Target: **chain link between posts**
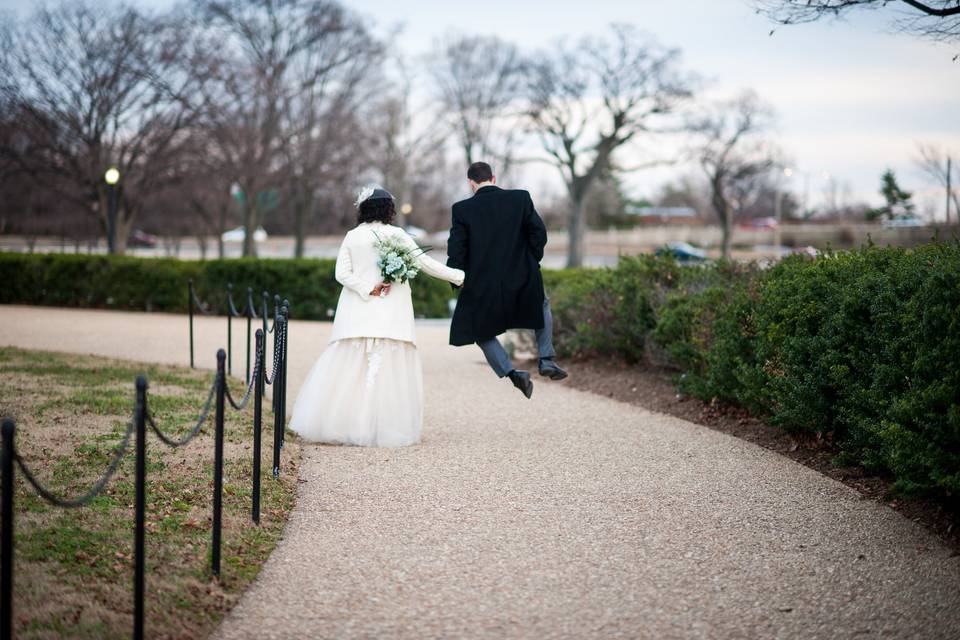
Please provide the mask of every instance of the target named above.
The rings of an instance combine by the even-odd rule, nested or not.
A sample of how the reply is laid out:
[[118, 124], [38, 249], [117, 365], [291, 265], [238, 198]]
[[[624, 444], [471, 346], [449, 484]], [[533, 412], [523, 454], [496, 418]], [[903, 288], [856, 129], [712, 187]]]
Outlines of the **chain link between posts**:
[[89, 503], [93, 498], [97, 496], [106, 484], [116, 472], [123, 457], [126, 453], [134, 427], [135, 421], [131, 420], [127, 425], [126, 432], [120, 445], [105, 473], [94, 484], [86, 493], [76, 498], [63, 498], [56, 495], [40, 483], [18, 452], [14, 450], [14, 458], [22, 473], [29, 483], [42, 498], [51, 504], [64, 508], [77, 508]]

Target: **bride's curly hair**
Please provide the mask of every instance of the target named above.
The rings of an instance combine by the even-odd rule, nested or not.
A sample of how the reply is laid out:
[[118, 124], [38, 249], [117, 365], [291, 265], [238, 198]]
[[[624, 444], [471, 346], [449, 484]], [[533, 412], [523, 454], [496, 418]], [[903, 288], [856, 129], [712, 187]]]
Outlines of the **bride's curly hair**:
[[359, 205], [358, 216], [358, 223], [373, 222], [381, 222], [385, 224], [391, 224], [396, 216], [396, 211], [394, 202], [392, 198], [378, 198], [366, 200]]

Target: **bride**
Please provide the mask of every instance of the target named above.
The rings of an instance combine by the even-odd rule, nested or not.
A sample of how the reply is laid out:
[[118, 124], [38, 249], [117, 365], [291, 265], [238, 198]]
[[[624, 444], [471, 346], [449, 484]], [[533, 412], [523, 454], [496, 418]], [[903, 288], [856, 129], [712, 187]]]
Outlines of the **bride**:
[[421, 361], [415, 342], [414, 318], [410, 283], [384, 283], [378, 260], [377, 242], [393, 238], [409, 250], [424, 273], [462, 286], [465, 275], [462, 270], [450, 268], [424, 254], [404, 230], [391, 224], [396, 215], [394, 197], [382, 187], [366, 187], [357, 199], [358, 225], [346, 234], [337, 255], [335, 277], [343, 287], [337, 306], [330, 342], [312, 367], [299, 391], [291, 414], [290, 429], [309, 441], [367, 446], [404, 446], [420, 441], [423, 410], [423, 395]]

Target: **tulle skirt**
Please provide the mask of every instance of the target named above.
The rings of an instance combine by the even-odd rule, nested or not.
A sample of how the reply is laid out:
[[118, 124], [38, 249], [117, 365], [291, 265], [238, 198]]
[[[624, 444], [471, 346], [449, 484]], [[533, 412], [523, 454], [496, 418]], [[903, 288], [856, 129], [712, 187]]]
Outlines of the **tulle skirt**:
[[289, 424], [289, 428], [307, 441], [366, 446], [394, 447], [412, 444], [420, 440], [423, 411], [422, 367], [415, 343], [383, 338], [348, 338], [331, 342], [313, 365], [297, 395]]

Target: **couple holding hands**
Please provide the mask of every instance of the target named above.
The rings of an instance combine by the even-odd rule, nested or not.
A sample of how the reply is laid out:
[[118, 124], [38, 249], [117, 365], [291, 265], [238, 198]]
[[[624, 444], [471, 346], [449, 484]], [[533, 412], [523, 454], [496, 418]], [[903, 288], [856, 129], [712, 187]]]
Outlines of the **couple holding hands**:
[[390, 282], [384, 278], [383, 256], [377, 251], [386, 242], [405, 251], [405, 258], [411, 262], [411, 279], [419, 271], [451, 283], [460, 290], [450, 329], [450, 345], [478, 344], [496, 375], [507, 378], [529, 399], [534, 387], [529, 372], [515, 369], [508, 354], [496, 337], [509, 329], [533, 329], [536, 334], [540, 375], [555, 381], [568, 375], [554, 360], [551, 307], [545, 294], [539, 265], [547, 239], [546, 228], [527, 191], [500, 189], [489, 163], [478, 162], [468, 167], [467, 179], [474, 196], [454, 204], [446, 266], [425, 254], [402, 228], [391, 225], [396, 215], [394, 198], [387, 190], [377, 187], [364, 189], [357, 201], [358, 225], [346, 234], [338, 253], [335, 278], [343, 285], [328, 346], [314, 364], [299, 391], [291, 415], [290, 428], [308, 441], [367, 446], [404, 446], [420, 441], [423, 413], [422, 364], [416, 346], [410, 279]]

